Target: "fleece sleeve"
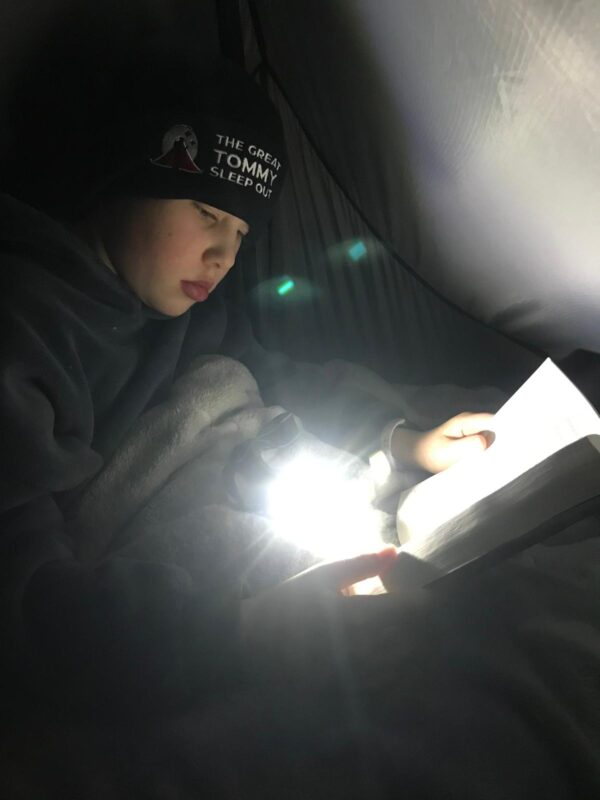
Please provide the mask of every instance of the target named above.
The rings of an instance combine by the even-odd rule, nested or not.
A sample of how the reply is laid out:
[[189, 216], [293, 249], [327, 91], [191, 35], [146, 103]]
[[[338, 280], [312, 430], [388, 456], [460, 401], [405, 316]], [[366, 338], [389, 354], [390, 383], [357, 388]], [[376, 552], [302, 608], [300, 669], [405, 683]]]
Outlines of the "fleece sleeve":
[[238, 643], [239, 598], [234, 588], [228, 593], [208, 583], [198, 587], [184, 569], [167, 564], [152, 564], [113, 556], [95, 564], [81, 564], [73, 555], [73, 540], [67, 534], [56, 497], [82, 484], [99, 470], [103, 461], [91, 447], [93, 411], [75, 348], [65, 338], [58, 347], [52, 330], [42, 336], [38, 328], [5, 308], [0, 310], [0, 570], [2, 633], [0, 660], [5, 686], [15, 681], [58, 702], [106, 706], [135, 702], [154, 709], [159, 703], [168, 706], [235, 681], [239, 664]]
[[[264, 402], [268, 405], [280, 405], [300, 417], [307, 429], [326, 442], [364, 457], [380, 447], [387, 424], [405, 424], [409, 427], [416, 427], [406, 420], [407, 409], [390, 390], [384, 399], [381, 393], [370, 391], [369, 381], [348, 380], [343, 363], [333, 361], [322, 365], [295, 361], [282, 353], [268, 351], [255, 339], [247, 316], [240, 309], [228, 309], [229, 322], [224, 347], [225, 354], [242, 361], [253, 374], [260, 388]], [[384, 381], [379, 381], [379, 386], [385, 387]]]

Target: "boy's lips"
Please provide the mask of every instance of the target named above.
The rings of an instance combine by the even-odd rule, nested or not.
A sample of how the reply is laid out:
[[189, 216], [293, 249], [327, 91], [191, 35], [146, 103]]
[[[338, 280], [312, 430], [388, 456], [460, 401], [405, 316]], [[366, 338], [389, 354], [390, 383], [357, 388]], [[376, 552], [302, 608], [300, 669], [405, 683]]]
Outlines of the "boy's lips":
[[196, 302], [202, 302], [207, 299], [212, 288], [212, 284], [201, 281], [191, 281], [181, 280], [181, 286], [182, 290], [188, 297]]

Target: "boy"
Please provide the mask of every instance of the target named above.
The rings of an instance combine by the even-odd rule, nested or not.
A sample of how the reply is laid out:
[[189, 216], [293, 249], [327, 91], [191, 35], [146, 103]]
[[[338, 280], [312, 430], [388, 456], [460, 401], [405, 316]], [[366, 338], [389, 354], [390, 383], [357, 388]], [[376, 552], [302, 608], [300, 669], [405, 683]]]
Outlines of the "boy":
[[[94, 565], [77, 563], [64, 528], [64, 515], [82, 487], [103, 467], [133, 423], [164, 396], [195, 354], [224, 353], [244, 362], [254, 374], [269, 403], [277, 402], [277, 386], [296, 369], [288, 360], [263, 352], [240, 313], [228, 311], [216, 288], [234, 265], [241, 244], [258, 236], [268, 220], [283, 181], [285, 155], [280, 122], [272, 106], [251, 81], [228, 68], [195, 73], [187, 62], [174, 59], [159, 66], [163, 90], [148, 74], [130, 75], [111, 125], [98, 127], [97, 140], [84, 142], [88, 157], [64, 170], [64, 185], [52, 184], [43, 204], [60, 222], [6, 197], [2, 203], [1, 379], [0, 412], [2, 431], [1, 488], [2, 564], [5, 670], [14, 679], [61, 703], [107, 705], [123, 701], [169, 705], [238, 683], [244, 662], [260, 663], [285, 633], [292, 615], [304, 638], [288, 661], [290, 667], [304, 646], [315, 642], [323, 605], [353, 602], [335, 593], [361, 578], [380, 573], [395, 553], [388, 551], [317, 569], [281, 587], [263, 601], [244, 601], [202, 589], [181, 567], [128, 560], [117, 555]], [[489, 417], [463, 417], [424, 435], [390, 426], [386, 432], [392, 457], [434, 471], [445, 467], [466, 448], [482, 449], [486, 441], [478, 435]], [[372, 401], [353, 409], [342, 421], [351, 426], [356, 447], [375, 441], [394, 412]], [[265, 607], [278, 608], [279, 618], [265, 622]], [[61, 156], [55, 153], [54, 168], [60, 178]]]

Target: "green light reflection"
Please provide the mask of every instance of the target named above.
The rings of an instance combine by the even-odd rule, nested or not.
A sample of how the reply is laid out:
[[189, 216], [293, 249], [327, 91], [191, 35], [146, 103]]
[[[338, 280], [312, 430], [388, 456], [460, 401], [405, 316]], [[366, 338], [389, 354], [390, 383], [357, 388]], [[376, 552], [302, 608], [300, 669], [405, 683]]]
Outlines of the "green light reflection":
[[353, 261], [357, 261], [366, 255], [367, 251], [366, 244], [361, 240], [359, 240], [352, 245], [352, 246], [348, 248], [348, 255]]
[[287, 279], [277, 287], [277, 292], [280, 296], [284, 296], [290, 292], [295, 288], [295, 282], [291, 279]]

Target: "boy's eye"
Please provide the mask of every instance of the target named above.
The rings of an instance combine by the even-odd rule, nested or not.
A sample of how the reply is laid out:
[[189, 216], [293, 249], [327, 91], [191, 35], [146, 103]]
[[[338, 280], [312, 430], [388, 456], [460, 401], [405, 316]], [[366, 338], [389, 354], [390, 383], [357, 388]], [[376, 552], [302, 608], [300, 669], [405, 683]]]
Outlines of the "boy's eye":
[[[218, 222], [219, 218], [212, 212], [197, 202], [194, 202], [194, 205], [200, 213], [201, 216], [206, 219], [214, 222]], [[238, 239], [242, 240], [249, 234], [249, 230], [238, 229]]]
[[216, 216], [202, 206], [198, 204], [197, 207], [200, 212], [201, 216], [202, 216], [206, 219], [212, 220], [216, 221]]

